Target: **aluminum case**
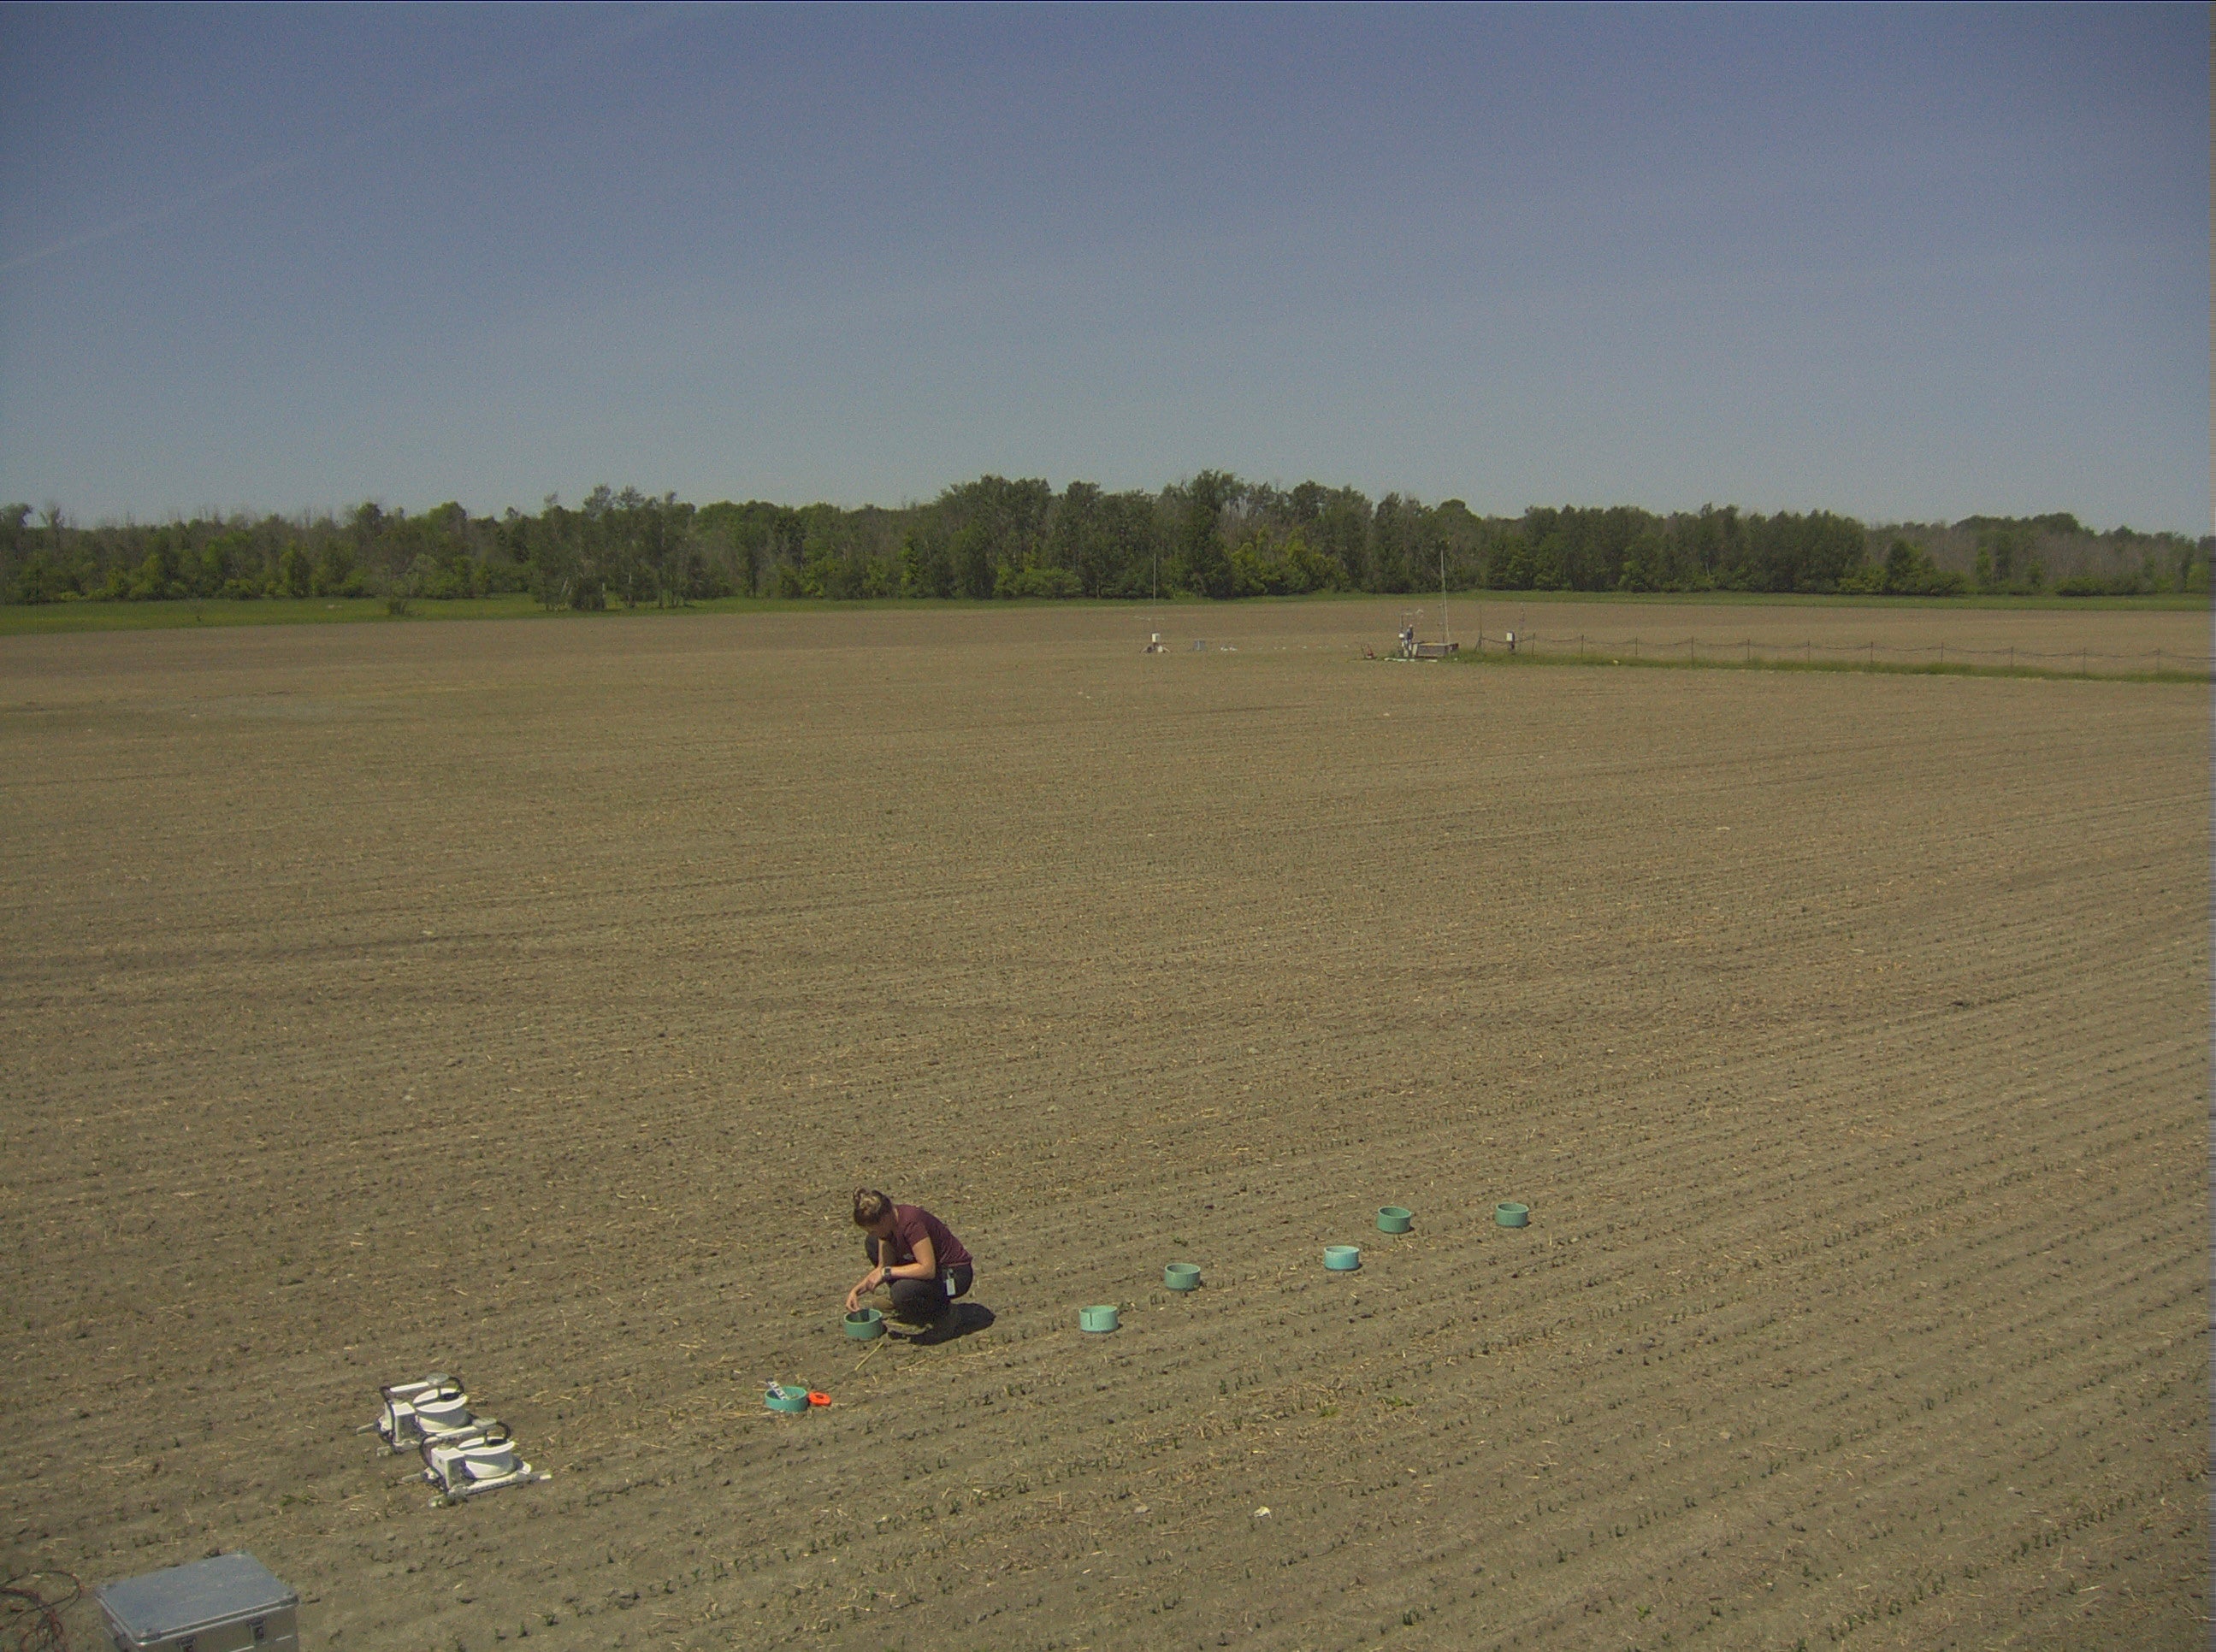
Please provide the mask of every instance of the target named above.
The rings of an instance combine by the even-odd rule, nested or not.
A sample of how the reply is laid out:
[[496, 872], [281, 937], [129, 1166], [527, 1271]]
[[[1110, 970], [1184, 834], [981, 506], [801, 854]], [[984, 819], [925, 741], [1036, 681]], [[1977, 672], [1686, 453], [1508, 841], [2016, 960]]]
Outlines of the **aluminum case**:
[[117, 1652], [298, 1652], [298, 1596], [251, 1555], [243, 1551], [101, 1586], [94, 1592]]

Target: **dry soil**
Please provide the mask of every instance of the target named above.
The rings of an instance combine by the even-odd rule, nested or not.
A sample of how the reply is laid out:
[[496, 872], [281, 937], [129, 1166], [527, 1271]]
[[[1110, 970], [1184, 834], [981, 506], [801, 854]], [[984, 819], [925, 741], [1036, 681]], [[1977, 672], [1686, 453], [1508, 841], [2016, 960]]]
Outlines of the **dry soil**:
[[[2176, 684], [1376, 663], [1399, 605], [1324, 605], [673, 617], [18, 638], [0, 642], [0, 1566], [66, 1568], [90, 1583], [245, 1547], [299, 1589], [313, 1649], [674, 1648], [2200, 1647], [2207, 1612], [2208, 691]], [[840, 1334], [840, 1297], [863, 1269], [846, 1203], [860, 1182], [938, 1210], [979, 1256], [974, 1305], [951, 1339], [860, 1349]], [[452, 1370], [554, 1477], [448, 1508], [364, 1434], [379, 1383]], [[2086, 646], [2207, 648], [2206, 617], [2083, 614]], [[802, 1418], [763, 1410], [766, 1381], [804, 1380], [835, 1403]], [[1083, 1335], [1077, 1308], [1112, 1301], [1123, 1329]], [[1159, 1287], [1170, 1260], [1205, 1269], [1189, 1299]], [[1361, 1243], [1359, 1273], [1327, 1274], [1323, 1245]], [[1375, 1231], [1385, 1203], [1416, 1210], [1412, 1235]]]

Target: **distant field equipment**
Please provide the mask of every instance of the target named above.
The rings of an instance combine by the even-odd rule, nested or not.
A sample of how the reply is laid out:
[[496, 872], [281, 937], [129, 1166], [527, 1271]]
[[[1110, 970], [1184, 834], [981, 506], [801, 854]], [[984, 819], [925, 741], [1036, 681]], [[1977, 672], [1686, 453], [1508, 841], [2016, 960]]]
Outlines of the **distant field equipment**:
[[470, 1419], [466, 1393], [459, 1379], [435, 1373], [418, 1381], [386, 1385], [379, 1390], [382, 1409], [375, 1428], [390, 1450], [396, 1453], [416, 1448], [434, 1434], [451, 1432], [467, 1424]]
[[[386, 1385], [379, 1390], [382, 1410], [373, 1427], [391, 1452], [415, 1450], [423, 1465], [422, 1478], [435, 1488], [433, 1507], [447, 1506], [482, 1493], [551, 1477], [522, 1459], [508, 1429], [498, 1419], [475, 1415], [459, 1379], [436, 1373], [418, 1381]], [[194, 1652], [211, 1652], [205, 1646]]]
[[1421, 641], [1419, 633], [1425, 611], [1421, 608], [1403, 615], [1393, 658], [1407, 660], [1438, 660], [1458, 655], [1461, 646], [1453, 641], [1447, 628], [1446, 610], [1443, 592], [1440, 616], [1440, 636], [1436, 641]]
[[520, 1457], [507, 1428], [495, 1420], [427, 1441], [420, 1448], [425, 1479], [439, 1489], [441, 1501], [449, 1502], [489, 1491], [541, 1478]]

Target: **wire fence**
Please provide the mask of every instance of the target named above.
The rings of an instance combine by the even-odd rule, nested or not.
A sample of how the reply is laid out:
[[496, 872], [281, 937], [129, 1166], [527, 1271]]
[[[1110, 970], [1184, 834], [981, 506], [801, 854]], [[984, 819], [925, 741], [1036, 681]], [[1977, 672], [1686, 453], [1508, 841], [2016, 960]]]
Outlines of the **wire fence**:
[[1511, 655], [1640, 664], [1731, 666], [1904, 671], [1980, 671], [2072, 676], [2108, 676], [2208, 680], [2216, 668], [2216, 655], [2160, 648], [2135, 652], [2078, 648], [2036, 648], [2020, 644], [1981, 648], [1943, 642], [1917, 645], [1867, 640], [1858, 642], [1684, 637], [1613, 637], [1518, 631], [1480, 635], [1473, 651]]

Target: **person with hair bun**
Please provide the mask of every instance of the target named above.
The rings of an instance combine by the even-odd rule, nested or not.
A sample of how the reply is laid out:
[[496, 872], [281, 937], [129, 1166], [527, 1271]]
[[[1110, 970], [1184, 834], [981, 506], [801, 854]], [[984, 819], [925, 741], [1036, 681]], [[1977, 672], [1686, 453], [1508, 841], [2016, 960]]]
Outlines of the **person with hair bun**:
[[905, 1322], [929, 1323], [948, 1312], [954, 1299], [968, 1293], [975, 1276], [972, 1255], [935, 1214], [914, 1205], [896, 1205], [881, 1190], [861, 1187], [853, 1194], [853, 1220], [865, 1233], [864, 1250], [872, 1267], [846, 1295], [846, 1311], [854, 1312], [863, 1297], [882, 1287], [890, 1292], [893, 1315]]

